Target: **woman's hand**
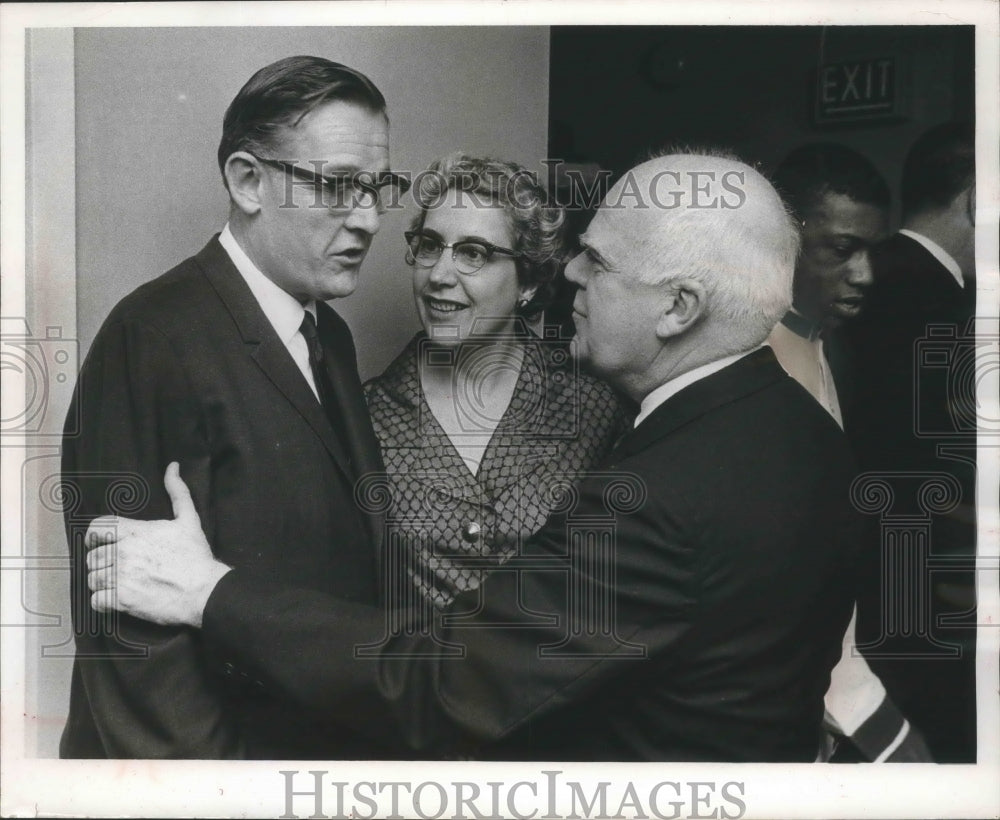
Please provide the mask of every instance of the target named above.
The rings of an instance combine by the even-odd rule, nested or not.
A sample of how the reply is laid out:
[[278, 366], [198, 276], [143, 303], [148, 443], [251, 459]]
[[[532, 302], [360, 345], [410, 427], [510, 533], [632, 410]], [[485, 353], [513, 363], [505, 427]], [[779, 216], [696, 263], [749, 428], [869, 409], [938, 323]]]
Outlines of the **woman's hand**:
[[99, 612], [114, 610], [162, 625], [186, 625], [200, 627], [205, 606], [217, 583], [231, 568], [215, 559], [187, 487], [180, 476], [178, 463], [172, 462], [167, 468], [163, 482], [171, 500], [175, 519], [144, 521], [115, 516], [99, 517], [92, 522], [86, 534], [88, 577], [92, 607]]

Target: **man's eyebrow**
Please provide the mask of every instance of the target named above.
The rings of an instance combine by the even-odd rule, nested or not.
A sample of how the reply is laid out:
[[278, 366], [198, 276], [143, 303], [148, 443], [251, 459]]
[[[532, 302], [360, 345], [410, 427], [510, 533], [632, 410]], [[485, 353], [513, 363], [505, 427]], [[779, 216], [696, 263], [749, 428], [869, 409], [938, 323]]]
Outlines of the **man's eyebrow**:
[[315, 160], [293, 160], [292, 163], [298, 167], [315, 172], [323, 176], [339, 178], [345, 177], [367, 176], [376, 178], [393, 172], [387, 167], [375, 169], [364, 167], [354, 162], [338, 162], [326, 160], [321, 161]]
[[579, 244], [583, 251], [589, 255], [604, 267], [610, 268], [611, 266], [606, 258], [589, 243], [585, 234], [579, 237]]

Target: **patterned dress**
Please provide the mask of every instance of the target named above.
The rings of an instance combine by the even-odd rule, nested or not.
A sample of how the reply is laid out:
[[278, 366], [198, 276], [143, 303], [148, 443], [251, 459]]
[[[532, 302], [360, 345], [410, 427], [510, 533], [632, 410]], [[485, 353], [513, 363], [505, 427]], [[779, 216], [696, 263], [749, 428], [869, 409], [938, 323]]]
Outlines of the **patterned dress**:
[[[479, 588], [483, 575], [517, 552], [523, 539], [537, 531], [574, 482], [602, 460], [630, 424], [630, 416], [616, 394], [602, 382], [580, 372], [563, 344], [554, 344], [529, 335], [524, 338], [525, 351], [512, 398], [484, 453], [474, 476], [430, 410], [420, 386], [418, 360], [433, 367], [437, 356], [455, 355], [430, 348], [426, 336], [420, 332], [382, 374], [365, 385], [366, 398], [383, 455], [391, 497], [386, 521], [391, 569], [398, 581], [392, 604], [405, 607], [430, 602], [438, 609], [447, 606], [458, 592]], [[476, 398], [473, 391], [459, 404], [463, 429], [476, 430]]]

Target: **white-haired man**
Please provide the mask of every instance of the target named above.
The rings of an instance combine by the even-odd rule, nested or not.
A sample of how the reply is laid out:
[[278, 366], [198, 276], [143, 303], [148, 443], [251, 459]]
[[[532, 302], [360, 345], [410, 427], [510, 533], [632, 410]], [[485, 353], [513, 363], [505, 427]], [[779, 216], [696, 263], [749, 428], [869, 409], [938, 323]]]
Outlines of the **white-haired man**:
[[788, 377], [762, 342], [789, 305], [798, 237], [775, 190], [751, 168], [729, 157], [675, 153], [645, 163], [630, 171], [607, 195], [566, 274], [580, 288], [574, 304], [579, 352], [584, 361], [642, 406], [637, 421], [601, 469], [566, 494], [563, 508], [507, 567], [485, 581], [483, 608], [458, 624], [442, 620], [433, 636], [410, 632], [382, 640], [384, 613], [314, 593], [262, 583], [214, 561], [174, 469], [167, 471], [178, 519], [158, 522], [96, 521], [88, 537], [93, 545], [121, 538], [90, 553], [95, 607], [114, 606], [151, 620], [201, 626], [205, 640], [263, 686], [376, 736], [399, 735], [424, 754], [463, 752], [509, 759], [813, 761], [817, 756], [825, 690], [851, 613], [859, 521], [847, 498], [854, 468], [840, 430], [798, 384]]

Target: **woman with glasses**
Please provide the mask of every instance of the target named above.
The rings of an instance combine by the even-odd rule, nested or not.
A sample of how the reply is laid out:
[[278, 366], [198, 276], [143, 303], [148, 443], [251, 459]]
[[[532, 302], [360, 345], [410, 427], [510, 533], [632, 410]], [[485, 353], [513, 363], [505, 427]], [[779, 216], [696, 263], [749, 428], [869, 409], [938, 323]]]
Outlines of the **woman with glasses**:
[[536, 531], [578, 477], [597, 464], [629, 425], [627, 415], [615, 394], [602, 382], [578, 372], [565, 339], [540, 338], [527, 328], [546, 306], [557, 270], [565, 260], [564, 211], [546, 204], [547, 195], [525, 168], [498, 160], [449, 155], [415, 179], [413, 195], [421, 209], [406, 234], [406, 262], [413, 267], [413, 294], [423, 328], [381, 375], [364, 386], [370, 412], [381, 445], [391, 492], [389, 573], [394, 605], [418, 607], [428, 614], [449, 604], [458, 592], [479, 587], [484, 574], [517, 552], [520, 539]]

